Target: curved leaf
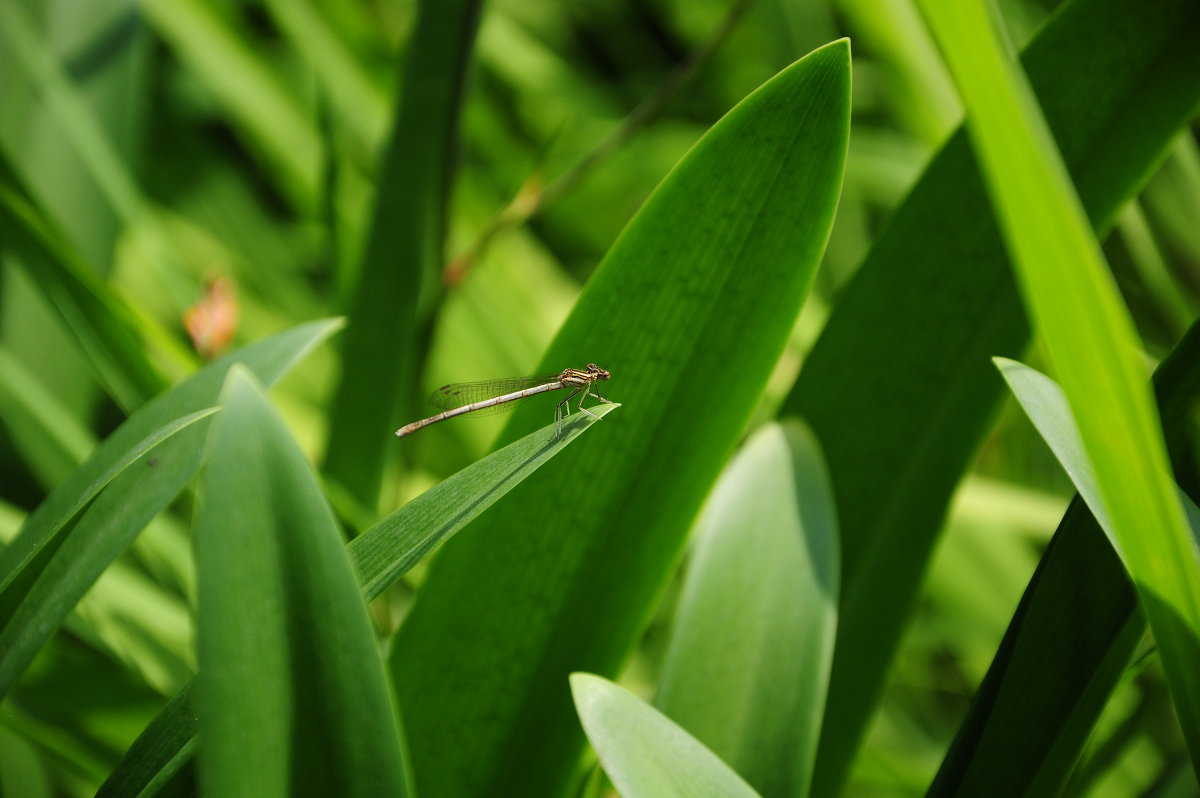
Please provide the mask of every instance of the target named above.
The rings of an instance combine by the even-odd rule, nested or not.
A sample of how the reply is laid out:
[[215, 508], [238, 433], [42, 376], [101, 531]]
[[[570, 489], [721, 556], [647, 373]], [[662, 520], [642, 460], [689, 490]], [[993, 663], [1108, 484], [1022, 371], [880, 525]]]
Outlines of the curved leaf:
[[[929, 796], [977, 796], [1058, 795], [1072, 771], [1095, 724], [1145, 632], [1145, 622], [1132, 584], [1111, 543], [1077, 495], [1060, 523], [1020, 603], [967, 715], [929, 790]], [[1200, 324], [1195, 324], [1156, 371], [1154, 380], [1173, 464], [1182, 485], [1194, 494], [1200, 488], [1191, 451], [1188, 422], [1200, 385]]]
[[[5, 566], [0, 584], [0, 696], [7, 693], [41, 646], [91, 584], [87, 574], [76, 572], [66, 579], [54, 572], [63, 565], [77, 560], [75, 545], [87, 534], [78, 529], [81, 514], [92, 507], [98, 496], [134, 463], [141, 460], [175, 435], [216, 412], [218, 408], [207, 408], [174, 420], [160, 428], [125, 452], [78, 495], [73, 505], [55, 521], [44, 526], [35, 526], [27, 523], [18, 539], [26, 552], [23, 560], [15, 562], [4, 557]], [[123, 480], [119, 491], [137, 483], [140, 474], [133, 474], [131, 479]], [[145, 461], [150, 470], [158, 466], [158, 454]]]
[[571, 690], [583, 726], [607, 773], [624, 798], [754, 798], [758, 794], [712, 752], [668, 718], [623, 688], [601, 677], [584, 673], [570, 675]]
[[836, 629], [839, 567], [832, 493], [817, 442], [805, 426], [790, 422], [761, 428], [731, 462], [710, 496], [701, 520], [660, 677], [656, 706], [720, 757], [765, 796], [807, 796], [815, 757]]

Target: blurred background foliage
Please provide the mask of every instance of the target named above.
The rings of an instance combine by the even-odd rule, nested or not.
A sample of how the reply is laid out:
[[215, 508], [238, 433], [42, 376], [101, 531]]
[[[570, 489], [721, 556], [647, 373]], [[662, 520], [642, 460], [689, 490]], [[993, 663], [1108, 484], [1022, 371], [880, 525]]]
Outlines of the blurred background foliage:
[[[0, 537], [11, 539], [25, 517], [154, 386], [175, 382], [212, 354], [351, 307], [387, 136], [417, 9], [410, 0], [364, 0], [319, 4], [293, 0], [6, 0], [0, 10], [0, 145], [4, 158], [69, 246], [80, 269], [126, 303], [145, 346], [145, 382], [120, 391], [101, 378], [29, 269], [16, 268], [6, 248], [0, 280]], [[559, 3], [493, 0], [483, 6], [460, 122], [439, 275], [413, 296], [423, 346], [414, 395], [453, 380], [509, 376], [532, 371], [590, 273], [658, 182], [716, 120], [757, 86], [805, 53], [842, 35], [853, 40], [853, 129], [843, 193], [825, 261], [757, 417], [769, 419], [781, 403], [828, 314], [887, 219], [962, 115], [956, 93], [915, 7], [907, 0], [577, 0]], [[1023, 415], [1008, 401], [959, 492], [877, 714], [850, 778], [850, 795], [914, 795], [926, 790], [1072, 492], [1068, 480]], [[194, 591], [184, 496], [102, 578], [0, 709], [0, 784], [49, 784], [61, 794], [90, 795], [138, 733], [195, 668], [190, 616]], [[1200, 156], [1193, 131], [1183, 131], [1139, 197], [1124, 208], [1104, 246], [1151, 359], [1161, 358], [1194, 318], [1200, 287]], [[1081, 796], [1193, 794], [1196, 789], [1157, 662], [1146, 656], [1113, 697], [1067, 792]], [[348, 526], [377, 516], [486, 453], [500, 423], [489, 420], [434, 427], [414, 440], [410, 462], [389, 459], [377, 502], [330, 485], [330, 494]], [[336, 344], [323, 346], [272, 393], [311, 460], [324, 462], [339, 368]], [[644, 694], [653, 686], [674, 595], [669, 592], [626, 676]], [[997, 5], [1018, 48], [1053, 11], [1049, 0], [1003, 0]], [[154, 638], [129, 633], [122, 606], [136, 606]], [[720, 390], [717, 375], [697, 389]]]

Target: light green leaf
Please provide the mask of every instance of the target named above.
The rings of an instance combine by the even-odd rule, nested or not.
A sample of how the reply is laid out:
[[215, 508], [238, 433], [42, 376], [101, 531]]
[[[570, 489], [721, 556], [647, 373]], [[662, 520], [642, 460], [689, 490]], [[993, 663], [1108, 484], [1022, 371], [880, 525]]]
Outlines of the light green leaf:
[[[67, 563], [77, 562], [81, 554], [74, 545], [88, 535], [78, 529], [84, 515], [96, 513], [97, 497], [136, 462], [143, 459], [151, 474], [167, 449], [158, 448], [173, 437], [216, 412], [217, 408], [206, 408], [171, 421], [131, 447], [80, 492], [72, 505], [53, 522], [41, 526], [28, 520], [19, 536], [0, 553], [0, 674], [0, 696], [5, 695], [42, 645], [98, 574], [74, 568], [67, 579], [58, 571]], [[126, 493], [145, 471], [139, 470], [120, 480], [116, 491]]]
[[1159, 646], [1163, 664], [1194, 765], [1200, 765], [1200, 629], [1200, 561], [1172, 480], [1162, 433], [1146, 381], [1137, 335], [1040, 110], [1024, 77], [1006, 55], [981, 0], [951, 3], [923, 0], [923, 10], [948, 60], [967, 109], [969, 129], [1022, 289], [1023, 295], [1079, 426], [1084, 452], [1095, 474], [1097, 488]]
[[[743, 432], [788, 338], [822, 253], [838, 198], [848, 137], [849, 43], [839, 41], [820, 48], [765, 83], [712, 128], [656, 190], [602, 262], [540, 366], [548, 372], [593, 361], [612, 371], [603, 394], [626, 403], [618, 419], [572, 452], [573, 467], [541, 471], [438, 555], [392, 650], [395, 683], [406, 714], [419, 790], [426, 797], [493, 794], [557, 794], [571, 777], [583, 742], [565, 692], [548, 688], [578, 669], [612, 675], [623, 661], [674, 568], [693, 516]], [[545, 423], [545, 406], [517, 407], [503, 441]]]
[[71, 477], [58, 486], [29, 517], [18, 537], [0, 553], [0, 569], [4, 586], [0, 598], [0, 695], [9, 689], [44, 642], [112, 560], [117, 557], [144, 526], [175, 497], [199, 467], [201, 447], [206, 424], [192, 425], [158, 445], [140, 468], [128, 469], [155, 432], [214, 403], [223, 377], [233, 363], [243, 363], [265, 381], [274, 382], [303, 355], [338, 328], [339, 321], [321, 321], [303, 325], [217, 360], [174, 388], [145, 405], [116, 430]]
[[0, 418], [11, 434], [19, 427], [25, 434], [13, 440], [24, 460], [37, 475], [44, 485], [51, 486], [65, 478], [86, 456], [95, 443], [93, 436], [44, 383], [40, 376], [24, 366], [7, 347], [0, 345]]
[[[553, 423], [486, 457], [424, 493], [359, 536], [348, 547], [367, 600], [374, 598], [418, 561], [420, 557], [451, 536], [502, 497], [517, 484], [619, 405], [612, 404], [594, 407], [595, 417], [576, 413], [565, 421], [561, 435], [557, 435]], [[189, 776], [181, 771], [195, 749], [195, 718], [193, 686], [185, 687], [140, 735], [98, 792], [97, 798], [153, 794], [157, 786], [177, 778], [189, 781]]]
[[570, 674], [570, 684], [576, 707], [589, 739], [613, 783], [624, 798], [750, 798], [759, 795], [710, 750], [664, 715], [623, 688], [603, 678], [585, 673]]
[[817, 442], [805, 426], [792, 422], [764, 427], [753, 436], [722, 475], [704, 509], [663, 666], [655, 705], [720, 757], [765, 796], [802, 796], [808, 793], [825, 700], [836, 628], [839, 568], [832, 493]]
[[372, 624], [331, 511], [315, 477], [287, 429], [247, 370], [237, 365], [230, 372], [220, 400], [224, 411], [210, 431], [195, 529], [198, 582], [198, 713], [204, 742], [200, 760], [201, 781], [206, 794], [226, 796], [402, 796], [408, 794], [401, 738]]
[[142, 326], [133, 311], [87, 268], [67, 246], [20, 183], [6, 158], [0, 151], [0, 245], [30, 277], [30, 283], [40, 291], [89, 361], [107, 392], [127, 411], [137, 408], [164, 387], [163, 379], [149, 361], [143, 343]]
[[1104, 506], [1094, 472], [1087, 458], [1083, 443], [1066, 397], [1057, 383], [1047, 376], [1019, 362], [1003, 358], [994, 358], [995, 363], [1015, 397], [1074, 484], [1081, 497], [1116, 551], [1120, 552], [1119, 541], [1115, 538], [1111, 519]]
[[[950, 138], [880, 235], [858, 273], [843, 290], [786, 403], [784, 412], [804, 417], [821, 441], [834, 485], [842, 544], [843, 600], [814, 792], [823, 798], [838, 796], [867, 724], [874, 713], [894, 651], [913, 608], [955, 486], [974, 459], [999, 406], [1004, 388], [989, 360], [996, 355], [1019, 357], [1029, 340], [1029, 329], [964, 130]], [[1063, 4], [1024, 51], [1023, 59], [1094, 224], [1104, 230], [1200, 103], [1200, 53], [1191, 34], [1200, 24], [1200, 7], [1191, 0], [1160, 0], [1134, 5], [1121, 0], [1073, 0]]]

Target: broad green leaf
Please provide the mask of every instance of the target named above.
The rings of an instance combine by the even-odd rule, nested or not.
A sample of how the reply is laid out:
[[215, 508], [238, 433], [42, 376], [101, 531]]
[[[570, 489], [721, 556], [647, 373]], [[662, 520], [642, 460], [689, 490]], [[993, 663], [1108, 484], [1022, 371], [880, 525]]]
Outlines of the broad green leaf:
[[[423, 796], [558, 794], [571, 778], [583, 741], [561, 682], [575, 669], [613, 675], [625, 658], [676, 563], [693, 516], [741, 435], [793, 326], [825, 244], [839, 193], [848, 134], [849, 46], [842, 40], [816, 50], [763, 85], [714, 126], [658, 188], [601, 263], [541, 365], [548, 372], [594, 360], [614, 375], [602, 392], [625, 403], [619, 417], [572, 452], [572, 467], [541, 471], [437, 557], [393, 648], [393, 673], [408, 725], [419, 790]], [[545, 422], [545, 406], [517, 407], [503, 441]]]
[[[812, 425], [830, 466], [842, 540], [842, 594], [835, 659], [814, 784], [816, 796], [838, 795], [867, 723], [875, 708], [894, 649], [912, 609], [953, 489], [970, 463], [998, 407], [1004, 388], [989, 360], [994, 355], [1019, 356], [1029, 341], [1029, 329], [964, 131], [958, 131], [942, 149], [874, 245], [854, 279], [845, 287], [784, 408]], [[1200, 27], [1200, 7], [1190, 0], [1162, 0], [1134, 5], [1118, 0], [1072, 0], [1064, 4], [1026, 49], [1023, 61], [1094, 225], [1105, 230], [1122, 203], [1131, 196], [1200, 101], [1200, 53], [1190, 32]]]
[[[931, 787], [930, 796], [974, 796], [1057, 795], [1071, 773], [1094, 726], [1146, 629], [1133, 587], [1117, 555], [1080, 497], [1075, 498], [1046, 550], [966, 718]], [[1200, 491], [1188, 438], [1188, 421], [1194, 400], [1200, 393], [1200, 326], [1195, 324], [1154, 374], [1169, 449], [1182, 485], [1194, 493]]]
[[624, 798], [753, 798], [759, 794], [715, 754], [670, 719], [623, 688], [603, 678], [587, 673], [570, 674], [571, 690], [579, 716], [590, 741], [613, 784]]
[[1044, 119], [1024, 76], [1005, 54], [982, 0], [950, 3], [924, 0], [923, 8], [963, 95], [971, 137], [1030, 312], [1077, 422], [1085, 456], [1094, 473], [1098, 493], [1160, 649], [1163, 665], [1194, 765], [1200, 767], [1200, 594], [1200, 559], [1171, 475], [1160, 425], [1145, 378], [1137, 334]]
[[401, 736], [369, 614], [334, 518], [314, 474], [287, 429], [246, 368], [232, 367], [220, 400], [224, 412], [211, 427], [200, 488], [195, 532], [198, 581], [198, 715], [203, 741], [199, 774], [206, 794], [226, 796], [402, 796], [408, 794]]
[[[457, 532], [553, 456], [561, 452], [581, 434], [619, 405], [600, 405], [593, 410], [596, 417], [575, 413], [564, 424], [561, 436], [556, 434], [553, 423], [503, 448], [430, 489], [356, 538], [348, 547], [367, 600], [374, 598], [431, 550]], [[153, 795], [162, 783], [190, 782], [190, 772], [186, 768], [195, 747], [194, 686], [185, 687], [135, 741], [98, 793], [98, 798], [135, 795]]]
[[702, 515], [660, 677], [656, 705], [748, 781], [764, 796], [807, 796], [818, 741], [836, 629], [839, 567], [832, 493], [817, 442], [803, 425], [790, 421], [784, 426], [771, 424], [756, 432], [722, 475]]
[[480, 12], [481, 0], [423, 0], [419, 5], [402, 72], [397, 109], [386, 154], [379, 171], [373, 217], [350, 307], [348, 328], [343, 343], [342, 377], [333, 401], [324, 472], [348, 490], [363, 505], [374, 508], [391, 442], [378, 434], [378, 429], [398, 427], [417, 385], [416, 339], [421, 330], [418, 296], [432, 288], [443, 262], [442, 242], [462, 92]]
[[3, 623], [0, 639], [0, 694], [9, 689], [44, 642], [111, 561], [121, 553], [147, 522], [174, 498], [199, 467], [205, 424], [193, 425], [157, 446], [139, 468], [124, 468], [135, 459], [138, 445], [156, 431], [214, 403], [224, 375], [233, 363], [243, 363], [266, 382], [274, 382], [302, 356], [339, 327], [337, 320], [305, 324], [217, 360], [174, 388], [146, 404], [115, 431], [72, 476], [59, 485], [29, 517], [17, 538], [0, 553], [0, 569], [4, 585], [0, 600]]

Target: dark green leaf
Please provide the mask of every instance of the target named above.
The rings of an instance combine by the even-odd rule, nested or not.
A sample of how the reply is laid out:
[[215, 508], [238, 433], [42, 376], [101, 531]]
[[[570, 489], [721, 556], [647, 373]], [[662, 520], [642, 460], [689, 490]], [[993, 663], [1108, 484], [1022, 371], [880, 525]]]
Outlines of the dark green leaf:
[[333, 515], [302, 453], [248, 371], [237, 365], [230, 372], [220, 400], [224, 411], [210, 430], [195, 530], [198, 580], [198, 710], [202, 739], [200, 779], [207, 794], [226, 796], [402, 796], [408, 794], [398, 718], [394, 712], [372, 624]]
[[[773, 78], [717, 123], [667, 178], [627, 228], [596, 272], [542, 364], [547, 372], [595, 361], [613, 372], [602, 391], [626, 403], [618, 419], [575, 449], [571, 468], [541, 471], [438, 556], [393, 649], [394, 677], [409, 727], [419, 790], [424, 796], [557, 794], [572, 774], [583, 740], [563, 684], [576, 669], [612, 675], [620, 665], [672, 571], [694, 513], [741, 435], [788, 337], [821, 255], [839, 194], [848, 135], [849, 47], [843, 40], [819, 49]], [[545, 420], [547, 408], [518, 407], [505, 433], [509, 440]]]
[[[1125, 670], [1146, 628], [1133, 587], [1112, 545], [1080, 496], [1076, 496], [1043, 556], [965, 720], [930, 789], [930, 796], [981, 796], [1058, 795], [1074, 767], [1100, 713]], [[1168, 445], [1181, 483], [1193, 492], [1199, 489], [1185, 434], [1188, 409], [1200, 390], [1200, 325], [1194, 326], [1154, 375]]]
[[324, 470], [367, 507], [375, 506], [390, 442], [377, 434], [379, 429], [399, 426], [416, 384], [416, 339], [420, 331], [418, 297], [433, 286], [442, 263], [442, 243], [461, 96], [481, 6], [480, 0], [425, 0], [420, 4], [403, 68], [397, 112], [386, 157], [378, 175], [373, 221], [351, 307], [343, 348], [343, 374], [334, 401]]

